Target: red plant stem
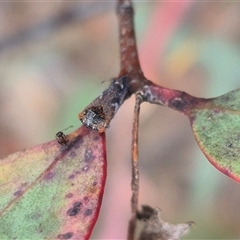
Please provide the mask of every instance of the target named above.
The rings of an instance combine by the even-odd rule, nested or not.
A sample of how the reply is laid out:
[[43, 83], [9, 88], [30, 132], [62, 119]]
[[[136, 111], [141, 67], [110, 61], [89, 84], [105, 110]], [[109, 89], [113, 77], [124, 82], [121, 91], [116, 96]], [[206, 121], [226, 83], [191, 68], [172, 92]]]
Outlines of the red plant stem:
[[136, 44], [136, 40], [134, 28], [133, 15], [134, 15], [133, 8], [132, 4], [130, 0], [119, 0], [118, 2], [117, 11], [119, 22], [119, 27], [120, 49], [120, 61], [121, 65], [120, 74], [119, 76], [128, 75], [133, 75], [136, 77], [142, 75], [143, 75], [140, 65], [139, 61], [137, 48]]
[[192, 96], [182, 91], [175, 90], [162, 87], [155, 84], [150, 81], [147, 80], [147, 82], [143, 88], [143, 94], [144, 101], [155, 104], [159, 104], [171, 108], [180, 112], [186, 115], [188, 115], [193, 107], [197, 105], [199, 102], [207, 100], [202, 98], [201, 97], [201, 101], [199, 101], [200, 99]]
[[120, 72], [119, 77], [127, 75], [129, 80], [129, 91], [130, 95], [139, 92], [141, 92], [144, 101], [151, 103], [163, 105], [172, 108], [185, 114], [187, 114], [191, 106], [196, 103], [196, 98], [193, 97], [183, 92], [175, 90], [164, 88], [153, 83], [145, 78], [142, 72], [138, 56], [138, 52], [137, 48], [134, 28], [133, 13], [133, 8], [131, 0], [118, 0], [117, 11], [119, 22], [120, 51], [121, 61], [121, 68]]
[[[121, 68], [119, 76], [127, 75], [129, 79], [129, 93], [132, 94], [139, 92], [141, 92], [144, 98], [144, 100], [150, 103], [159, 104], [166, 106], [187, 114], [189, 107], [196, 103], [196, 98], [193, 97], [183, 92], [175, 90], [164, 88], [153, 83], [145, 78], [141, 69], [139, 60], [135, 34], [134, 27], [133, 14], [134, 16], [133, 8], [131, 0], [118, 0], [117, 11], [119, 23], [120, 50], [121, 62]], [[175, 9], [181, 16], [180, 11]], [[183, 9], [182, 10], [186, 8], [184, 6]]]
[[196, 104], [196, 98], [193, 97], [183, 92], [169, 89], [158, 86], [145, 78], [141, 69], [138, 54], [134, 29], [133, 14], [133, 9], [131, 0], [118, 0], [117, 11], [119, 22], [120, 52], [120, 62], [121, 66], [120, 70], [119, 77], [127, 76], [128, 82], [128, 97], [132, 94], [136, 94], [136, 102], [134, 112], [134, 117], [132, 137], [132, 184], [131, 182], [132, 191], [131, 206], [132, 216], [129, 222], [128, 231], [128, 240], [134, 240], [137, 221], [136, 217], [138, 204], [139, 184], [138, 154], [138, 134], [139, 122], [140, 104], [144, 101], [151, 103], [167, 106], [186, 114], [189, 112], [192, 105]]
[[132, 213], [135, 214], [137, 210], [138, 198], [139, 182], [139, 178], [138, 159], [138, 137], [139, 121], [140, 105], [142, 102], [142, 98], [140, 94], [137, 94], [136, 97], [136, 101], [134, 111], [133, 127], [132, 134], [132, 182], [131, 184], [133, 193], [132, 198]]
[[136, 217], [138, 207], [139, 187], [139, 171], [138, 158], [139, 160], [138, 153], [138, 134], [139, 124], [140, 104], [141, 104], [143, 100], [141, 94], [137, 93], [139, 94], [136, 94], [136, 101], [134, 111], [133, 127], [132, 134], [132, 180], [131, 184], [132, 192], [131, 205], [132, 217], [129, 223], [128, 234], [128, 240], [133, 240], [135, 235], [136, 223], [137, 220]]

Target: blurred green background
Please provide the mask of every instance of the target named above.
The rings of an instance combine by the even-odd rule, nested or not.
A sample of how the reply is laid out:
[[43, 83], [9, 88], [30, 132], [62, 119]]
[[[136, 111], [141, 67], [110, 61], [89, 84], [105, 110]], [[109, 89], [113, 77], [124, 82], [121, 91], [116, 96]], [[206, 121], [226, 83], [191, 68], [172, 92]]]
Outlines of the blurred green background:
[[[9, 2], [0, 3], [0, 18], [1, 22], [0, 35], [0, 154], [1, 159], [16, 151], [54, 139], [56, 133], [74, 124], [74, 129], [79, 127], [78, 113], [107, 87], [111, 78], [118, 75], [119, 65], [118, 28], [114, 2], [45, 2]], [[207, 2], [135, 1], [135, 17], [140, 59], [146, 77], [160, 85], [184, 91], [194, 96], [210, 98], [224, 94], [240, 86], [240, 1], [220, 2]], [[175, 223], [193, 220], [197, 224], [184, 239], [240, 239], [240, 185], [216, 170], [207, 160], [198, 148], [186, 117], [170, 109], [144, 103], [141, 110], [140, 131], [140, 204], [149, 204], [154, 207], [159, 206], [163, 211], [163, 220]], [[125, 102], [113, 120], [107, 133], [108, 173], [106, 188], [99, 220], [93, 234], [92, 239], [125, 239], [130, 216], [131, 148], [131, 132], [134, 97]]]

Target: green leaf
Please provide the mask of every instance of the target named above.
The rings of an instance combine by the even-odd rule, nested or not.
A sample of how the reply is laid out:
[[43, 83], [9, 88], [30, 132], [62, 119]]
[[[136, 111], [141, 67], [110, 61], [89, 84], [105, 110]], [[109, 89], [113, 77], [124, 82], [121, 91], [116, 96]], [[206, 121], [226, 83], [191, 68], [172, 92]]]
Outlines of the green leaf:
[[0, 160], [0, 239], [42, 239], [46, 238], [51, 239], [88, 239], [91, 233], [93, 227], [97, 219], [101, 203], [106, 176], [106, 166], [105, 135], [89, 130], [83, 126], [67, 136], [68, 141], [66, 146], [60, 146], [56, 140], [13, 154], [4, 159]]
[[210, 162], [219, 170], [231, 178], [239, 182], [240, 182], [240, 104], [240, 89], [237, 89], [222, 96], [216, 98], [208, 99], [198, 98], [181, 91], [164, 88], [150, 82], [149, 86], [145, 86], [143, 94], [144, 96], [144, 100], [151, 103], [163, 105], [178, 111], [188, 116], [190, 120], [195, 137], [201, 149]]
[[187, 115], [189, 116], [194, 134], [201, 149], [211, 163], [219, 170], [228, 176], [239, 182], [240, 182], [240, 89], [237, 89], [222, 96], [211, 99], [198, 99], [198, 102]]

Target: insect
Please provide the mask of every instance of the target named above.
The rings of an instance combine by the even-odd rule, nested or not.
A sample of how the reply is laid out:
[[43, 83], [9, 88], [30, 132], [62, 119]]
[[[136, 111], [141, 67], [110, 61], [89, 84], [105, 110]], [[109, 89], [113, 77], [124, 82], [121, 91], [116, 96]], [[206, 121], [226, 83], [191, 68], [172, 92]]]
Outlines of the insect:
[[125, 99], [129, 98], [128, 89], [128, 80], [126, 76], [124, 76], [118, 79], [114, 79], [108, 89], [106, 90], [97, 98], [86, 108], [78, 115], [83, 124], [87, 127], [97, 131], [101, 133], [105, 131], [105, 129], [109, 127], [110, 122]]
[[57, 133], [56, 134], [55, 139], [56, 137], [56, 140], [58, 143], [59, 144], [62, 146], [66, 146], [69, 140], [67, 136], [68, 135], [66, 135], [62, 132], [70, 128], [70, 127], [74, 127], [72, 126], [69, 127]]
[[81, 119], [84, 125], [94, 130], [96, 130], [102, 133], [107, 126], [105, 122], [105, 115], [103, 110], [103, 106], [99, 105], [101, 106], [94, 107], [96, 106], [92, 106], [83, 111]]

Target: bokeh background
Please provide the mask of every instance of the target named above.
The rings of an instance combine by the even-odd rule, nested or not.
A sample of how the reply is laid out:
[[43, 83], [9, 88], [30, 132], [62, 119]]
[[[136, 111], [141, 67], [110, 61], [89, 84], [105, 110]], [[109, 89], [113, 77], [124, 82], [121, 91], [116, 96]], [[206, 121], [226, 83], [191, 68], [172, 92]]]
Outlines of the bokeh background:
[[[114, 1], [60, 2], [56, 1], [16, 2], [10, 1], [0, 3], [0, 147], [0, 158], [22, 149], [54, 139], [56, 132], [73, 125], [75, 129], [79, 127], [78, 113], [107, 87], [111, 78], [118, 76], [119, 62], [118, 28]], [[240, 87], [240, 2], [236, 1], [141, 1], [135, 1], [135, 19], [140, 59], [145, 76], [159, 85], [184, 91], [195, 96], [208, 98], [218, 96]], [[163, 211], [162, 219], [174, 223], [184, 222], [192, 220], [197, 224], [184, 239], [240, 239], [240, 185], [216, 170], [207, 160], [198, 148], [186, 117], [170, 109], [144, 103], [141, 110], [140, 129], [140, 204], [149, 204], [154, 207], [159, 206]], [[131, 134], [134, 97], [125, 102], [111, 123], [111, 127], [107, 131], [108, 177], [100, 216], [91, 239], [125, 239], [130, 216], [131, 148]]]

